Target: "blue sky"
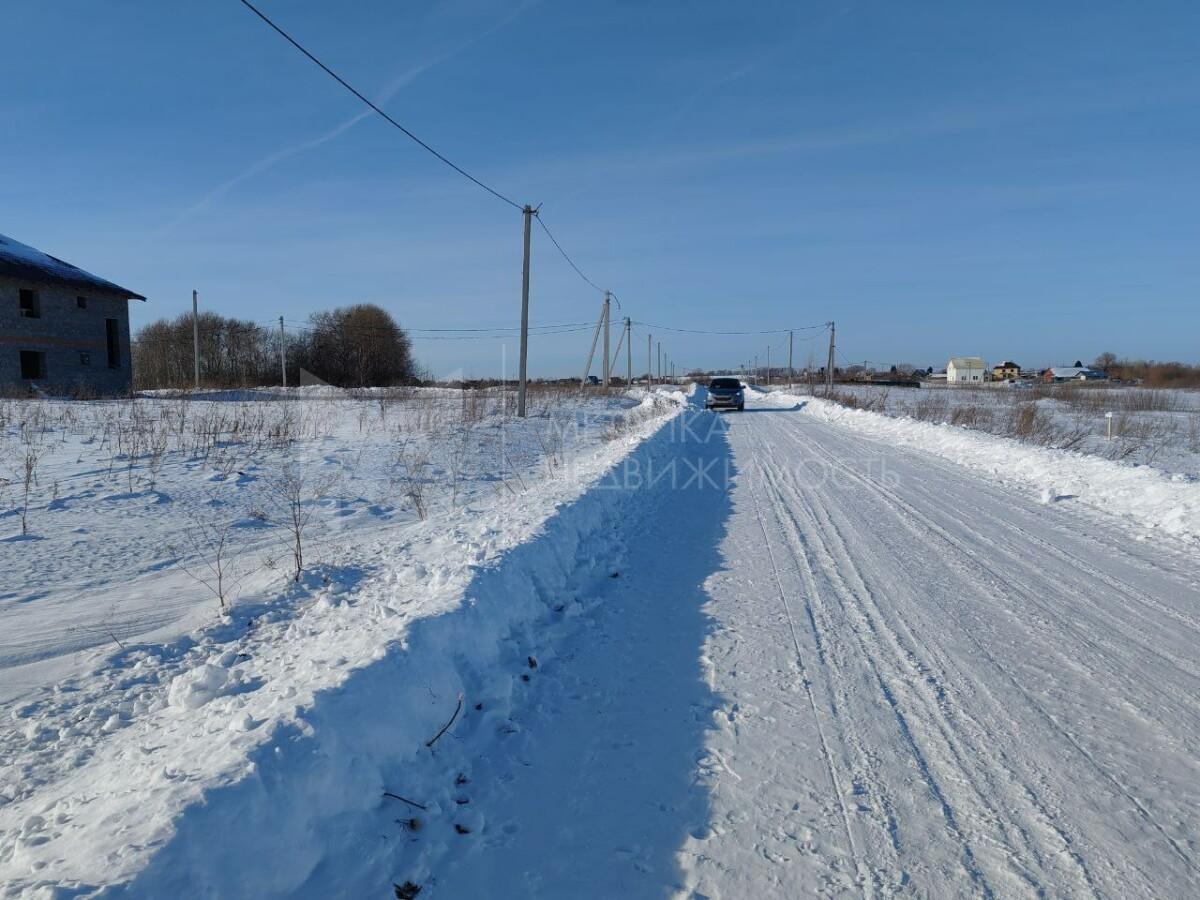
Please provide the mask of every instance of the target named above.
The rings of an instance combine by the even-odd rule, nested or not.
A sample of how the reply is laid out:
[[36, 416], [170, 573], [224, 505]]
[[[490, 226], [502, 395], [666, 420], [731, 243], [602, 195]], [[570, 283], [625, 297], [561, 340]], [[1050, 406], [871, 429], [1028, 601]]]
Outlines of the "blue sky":
[[[834, 319], [847, 359], [943, 366], [950, 354], [1015, 359], [1030, 366], [1090, 359], [1100, 352], [1197, 361], [1200, 214], [1199, 5], [1192, 3], [604, 3], [261, 0], [261, 8], [419, 135], [501, 192], [542, 207], [546, 222], [592, 280], [615, 291], [634, 320], [694, 328], [786, 328]], [[133, 308], [134, 326], [188, 309], [193, 286], [209, 309], [262, 322], [353, 302], [378, 302], [411, 328], [515, 326], [519, 315], [521, 215], [452, 173], [374, 117], [234, 0], [193, 3], [5, 0], [6, 53], [0, 55], [6, 140], [0, 142], [0, 230], [149, 296]], [[595, 319], [599, 300], [535, 229], [531, 320], [545, 324]], [[710, 337], [664, 333], [664, 349], [681, 367], [729, 365], [783, 351], [785, 337]], [[496, 374], [515, 357], [515, 342], [418, 340], [418, 357], [438, 373]], [[590, 335], [579, 333], [533, 341], [531, 375], [570, 374], [581, 368]], [[798, 366], [815, 345], [797, 341]], [[645, 328], [634, 341], [644, 359]]]

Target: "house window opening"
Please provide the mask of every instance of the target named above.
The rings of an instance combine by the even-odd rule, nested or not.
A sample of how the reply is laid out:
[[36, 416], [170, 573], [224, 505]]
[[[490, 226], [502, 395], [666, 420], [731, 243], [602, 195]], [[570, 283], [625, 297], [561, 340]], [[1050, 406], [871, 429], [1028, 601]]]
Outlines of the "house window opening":
[[45, 379], [45, 353], [38, 351], [20, 351], [20, 360], [21, 378], [25, 380]]
[[19, 294], [19, 306], [20, 316], [27, 318], [40, 318], [40, 299], [36, 290], [28, 289], [20, 289]]

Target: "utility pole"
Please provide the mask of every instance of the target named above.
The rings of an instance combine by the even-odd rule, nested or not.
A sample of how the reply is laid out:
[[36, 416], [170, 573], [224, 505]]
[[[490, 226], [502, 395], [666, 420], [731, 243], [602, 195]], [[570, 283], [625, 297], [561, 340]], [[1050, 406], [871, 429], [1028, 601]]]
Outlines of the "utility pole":
[[828, 354], [828, 360], [826, 370], [826, 397], [832, 392], [834, 372], [835, 341], [836, 329], [835, 322], [831, 321], [829, 324], [830, 330], [830, 340]]
[[287, 386], [286, 365], [285, 338], [284, 321], [283, 316], [279, 316], [280, 340], [280, 357], [282, 385], [285, 389]]
[[527, 367], [529, 302], [530, 258], [531, 224], [535, 210], [527, 204], [523, 208], [524, 227], [523, 238], [522, 299], [519, 365], [519, 380], [517, 404], [517, 416], [524, 418], [526, 413]]
[[627, 329], [625, 321], [622, 321], [617, 343], [609, 366], [610, 380], [614, 377], [615, 370], [616, 372], [621, 349], [627, 338]]
[[[602, 306], [601, 312], [594, 330], [587, 361], [583, 375], [581, 378], [581, 388], [586, 386], [591, 364], [594, 358], [597, 343], [601, 330], [606, 326], [606, 318], [608, 305], [606, 296], [605, 302]], [[604, 361], [604, 369], [607, 370], [607, 357]], [[607, 333], [606, 335], [606, 345], [607, 343]]]
[[610, 381], [610, 305], [611, 295], [609, 291], [605, 291], [604, 295], [603, 318], [603, 333], [604, 337], [603, 348], [604, 354], [602, 383], [605, 388], [609, 387]]
[[788, 389], [790, 393], [793, 389], [794, 376], [793, 363], [793, 342], [794, 332], [789, 330], [788, 359]]
[[768, 345], [766, 353], [766, 383], [769, 388], [771, 382], [771, 374], [770, 351], [770, 346]]
[[192, 293], [193, 309], [193, 332], [194, 366], [194, 386], [197, 391], [200, 387], [200, 357], [199, 340], [198, 317], [198, 291], [194, 289]]
[[624, 323], [622, 322], [618, 333], [618, 337], [609, 366], [609, 373], [610, 379], [615, 378], [615, 372], [617, 368], [617, 363], [625, 336]]
[[662, 357], [661, 340], [657, 344], [657, 363], [658, 361], [657, 370], [659, 383], [662, 383], [663, 379]]
[[627, 360], [627, 388], [632, 387], [632, 347], [631, 318], [626, 316], [625, 325]]
[[652, 335], [648, 333], [647, 338], [647, 388], [651, 388], [653, 381], [653, 349]]

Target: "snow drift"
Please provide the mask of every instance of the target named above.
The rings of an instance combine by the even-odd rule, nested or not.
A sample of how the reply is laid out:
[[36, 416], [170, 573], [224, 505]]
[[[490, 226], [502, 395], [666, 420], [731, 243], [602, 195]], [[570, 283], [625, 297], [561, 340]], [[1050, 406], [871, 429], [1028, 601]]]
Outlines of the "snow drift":
[[1194, 477], [1166, 473], [1150, 466], [1125, 464], [1070, 451], [1042, 448], [952, 425], [921, 422], [907, 417], [892, 417], [869, 411], [851, 409], [817, 398], [771, 393], [771, 402], [788, 405], [803, 403], [806, 414], [885, 442], [941, 457], [996, 481], [1028, 490], [1047, 503], [1070, 499], [1109, 515], [1116, 515], [1142, 527], [1193, 543], [1200, 540], [1200, 483]]

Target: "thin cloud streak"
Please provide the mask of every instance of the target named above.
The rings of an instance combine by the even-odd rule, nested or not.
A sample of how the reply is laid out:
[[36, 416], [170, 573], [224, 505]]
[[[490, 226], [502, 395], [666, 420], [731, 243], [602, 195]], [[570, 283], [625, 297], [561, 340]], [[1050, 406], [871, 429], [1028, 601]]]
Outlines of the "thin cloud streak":
[[[185, 209], [155, 233], [157, 237], [164, 235], [203, 212], [239, 185], [273, 168], [284, 161], [334, 140], [353, 129], [360, 122], [375, 115], [374, 110], [364, 109], [321, 135], [280, 149], [256, 161], [245, 169], [208, 192], [198, 201]], [[386, 85], [372, 101], [383, 107], [400, 92], [428, 70], [452, 59], [508, 24], [529, 9], [538, 4], [541, 0], [528, 0], [503, 17], [497, 23], [454, 46], [445, 52], [400, 74]]]

